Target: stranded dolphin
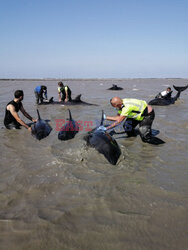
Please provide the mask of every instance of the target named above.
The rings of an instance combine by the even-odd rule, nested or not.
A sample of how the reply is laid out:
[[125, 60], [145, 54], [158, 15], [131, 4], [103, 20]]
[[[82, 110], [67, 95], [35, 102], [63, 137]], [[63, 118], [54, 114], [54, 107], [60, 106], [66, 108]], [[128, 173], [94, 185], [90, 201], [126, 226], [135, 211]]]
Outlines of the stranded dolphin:
[[67, 140], [71, 139], [75, 137], [76, 133], [78, 133], [79, 129], [79, 124], [75, 121], [72, 119], [72, 116], [70, 110], [69, 111], [69, 117], [68, 121], [61, 129], [58, 134], [58, 139], [63, 140]]
[[116, 86], [118, 85], [113, 84], [111, 88], [107, 89], [108, 90], [123, 90], [123, 88], [121, 87]]
[[85, 102], [81, 100], [81, 94], [77, 96], [76, 97], [76, 98], [71, 100], [71, 101], [66, 102], [60, 101], [61, 102], [57, 101], [54, 101], [52, 96], [49, 101], [50, 102], [45, 102], [38, 104], [41, 105], [46, 105], [53, 104], [68, 105], [89, 105], [98, 106], [95, 104], [93, 104]]
[[150, 105], [166, 106], [172, 104], [174, 104], [180, 96], [181, 92], [187, 89], [188, 88], [188, 84], [187, 86], [180, 87], [173, 85], [174, 89], [178, 92], [177, 93], [174, 97], [166, 98], [156, 98], [150, 101], [149, 104]]
[[[116, 141], [110, 134], [105, 131], [100, 129], [100, 127], [98, 127], [87, 133], [89, 134], [87, 134], [84, 138], [86, 141], [88, 146], [94, 147], [99, 153], [103, 154], [108, 161], [112, 164], [115, 165], [117, 162], [121, 153], [119, 146]], [[103, 122], [104, 120], [103, 116], [103, 112], [102, 110], [102, 114], [101, 125], [99, 126], [103, 126]]]
[[37, 108], [38, 118], [37, 122], [31, 125], [32, 130], [32, 134], [36, 139], [40, 140], [48, 136], [52, 130], [51, 126], [49, 125], [47, 121], [41, 119], [38, 109]]

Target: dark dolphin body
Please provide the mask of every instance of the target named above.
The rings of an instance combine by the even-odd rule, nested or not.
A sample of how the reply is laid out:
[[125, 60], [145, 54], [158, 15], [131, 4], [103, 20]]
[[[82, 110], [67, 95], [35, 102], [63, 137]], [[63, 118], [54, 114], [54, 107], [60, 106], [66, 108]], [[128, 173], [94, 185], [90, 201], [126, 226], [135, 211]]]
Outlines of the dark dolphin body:
[[67, 105], [89, 105], [98, 106], [95, 104], [93, 104], [85, 102], [81, 100], [81, 94], [77, 96], [76, 97], [76, 98], [70, 101], [66, 102], [60, 101], [62, 102], [56, 101], [54, 101], [52, 96], [49, 101], [50, 102], [45, 102], [38, 104], [41, 105], [47, 105], [52, 104]]
[[32, 130], [32, 134], [36, 139], [40, 140], [48, 136], [52, 130], [51, 126], [49, 125], [47, 121], [41, 119], [38, 109], [37, 108], [38, 118], [37, 122], [31, 125]]
[[118, 85], [113, 84], [111, 88], [107, 89], [108, 90], [123, 90], [123, 88], [121, 87], [116, 86]]
[[[108, 161], [112, 164], [115, 165], [117, 162], [121, 154], [121, 150], [120, 150], [119, 146], [116, 141], [110, 134], [106, 132], [101, 130], [97, 130], [97, 128], [95, 128], [87, 134], [84, 138], [86, 141], [88, 146], [94, 147], [99, 153], [103, 154]], [[103, 115], [102, 113], [101, 126], [103, 125]]]
[[78, 134], [79, 129], [79, 125], [76, 121], [75, 122], [72, 118], [70, 110], [69, 111], [69, 117], [68, 121], [61, 129], [58, 134], [58, 139], [61, 140], [66, 140], [73, 139], [75, 136], [77, 132]]
[[150, 101], [149, 104], [150, 105], [166, 106], [172, 104], [174, 104], [176, 101], [180, 96], [181, 92], [187, 89], [188, 87], [188, 85], [183, 87], [174, 86], [173, 84], [174, 89], [179, 93], [175, 94], [177, 95], [173, 97], [168, 99], [162, 98], [156, 98]]

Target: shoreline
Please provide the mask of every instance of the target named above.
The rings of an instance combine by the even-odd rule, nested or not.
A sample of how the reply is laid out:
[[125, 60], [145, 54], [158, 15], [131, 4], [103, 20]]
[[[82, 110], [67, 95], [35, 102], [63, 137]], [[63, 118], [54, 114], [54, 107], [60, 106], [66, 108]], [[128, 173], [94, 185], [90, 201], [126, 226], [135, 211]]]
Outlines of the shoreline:
[[98, 80], [130, 80], [147, 79], [155, 79], [172, 80], [176, 80], [180, 79], [187, 80], [188, 78], [159, 78], [161, 77], [157, 78], [147, 77], [145, 78], [48, 78], [50, 79], [46, 78], [0, 78], [0, 81], [60, 81], [77, 80], [87, 80], [91, 81]]

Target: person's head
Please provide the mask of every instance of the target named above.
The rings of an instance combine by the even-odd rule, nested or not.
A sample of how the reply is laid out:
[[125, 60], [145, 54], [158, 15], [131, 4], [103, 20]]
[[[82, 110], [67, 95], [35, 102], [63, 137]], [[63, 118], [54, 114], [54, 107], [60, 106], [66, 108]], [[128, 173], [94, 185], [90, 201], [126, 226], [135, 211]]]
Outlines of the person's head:
[[21, 102], [23, 100], [24, 96], [23, 90], [16, 90], [14, 94], [15, 98], [20, 100]]
[[63, 82], [58, 82], [58, 86], [61, 87], [65, 86], [64, 85]]
[[113, 97], [110, 101], [111, 105], [116, 108], [121, 109], [123, 104], [123, 102], [121, 98], [117, 97]]
[[47, 87], [43, 85], [41, 86], [42, 90], [46, 91], [47, 89]]
[[171, 92], [171, 87], [169, 87], [165, 90], [167, 90], [167, 92]]

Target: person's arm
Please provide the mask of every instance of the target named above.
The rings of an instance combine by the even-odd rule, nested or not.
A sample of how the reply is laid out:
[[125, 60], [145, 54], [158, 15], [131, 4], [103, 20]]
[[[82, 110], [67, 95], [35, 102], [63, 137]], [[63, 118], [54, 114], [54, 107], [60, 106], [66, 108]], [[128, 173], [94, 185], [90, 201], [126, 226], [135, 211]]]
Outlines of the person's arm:
[[58, 89], [58, 97], [60, 103], [61, 101], [61, 93]]
[[65, 87], [65, 95], [66, 93], [65, 102], [69, 101], [68, 100], [68, 89], [69, 88]]
[[106, 120], [115, 121], [121, 116], [119, 115], [115, 116], [105, 116], [105, 118]]
[[[107, 130], [117, 126], [118, 125], [127, 117], [123, 116], [119, 115], [120, 116], [111, 117], [107, 116], [106, 119], [111, 120], [112, 120], [112, 117], [114, 122], [115, 120], [115, 122], [111, 124], [111, 125], [106, 128]], [[108, 119], [109, 118], [111, 119]]]
[[33, 118], [27, 113], [23, 107], [24, 106], [21, 106], [20, 110], [26, 118], [27, 118], [33, 122], [36, 122], [37, 120]]
[[168, 95], [167, 91], [163, 91], [160, 93], [161, 97], [162, 98], [166, 99], [167, 93]]
[[46, 100], [48, 99], [47, 96], [47, 90], [44, 91], [44, 96]]
[[9, 110], [12, 115], [16, 120], [17, 122], [26, 128], [30, 131], [31, 131], [31, 129], [25, 122], [21, 120], [17, 112], [16, 111], [14, 106], [12, 105], [8, 105], [7, 110]]

